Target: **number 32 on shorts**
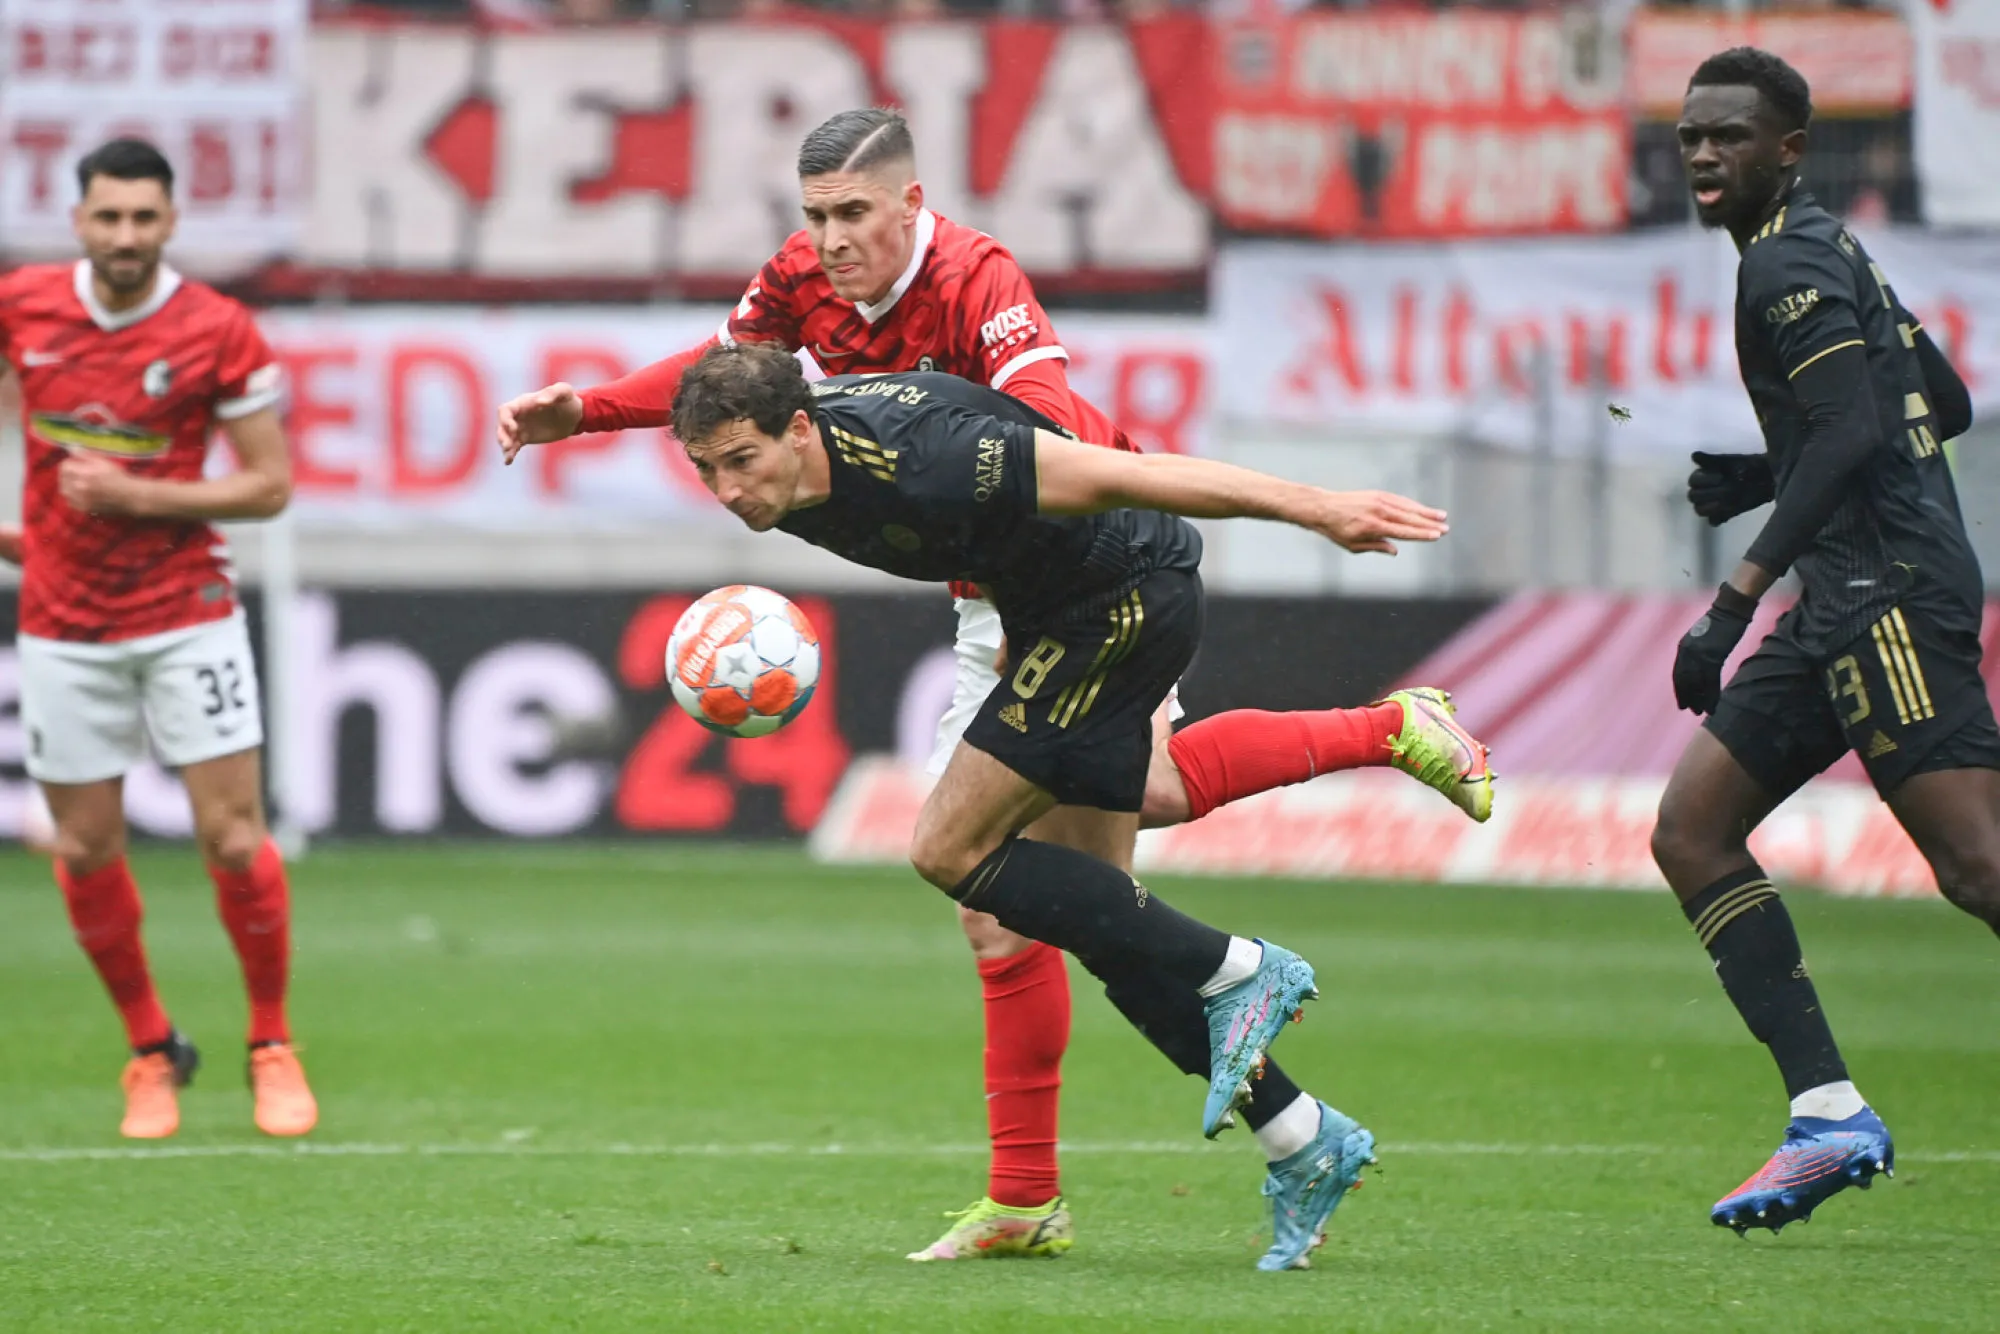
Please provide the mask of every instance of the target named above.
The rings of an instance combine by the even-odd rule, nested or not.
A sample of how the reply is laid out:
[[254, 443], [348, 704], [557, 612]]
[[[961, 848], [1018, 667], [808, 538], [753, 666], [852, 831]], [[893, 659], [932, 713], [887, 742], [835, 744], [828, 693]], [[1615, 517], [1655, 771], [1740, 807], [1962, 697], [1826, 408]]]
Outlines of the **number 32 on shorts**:
[[196, 678], [205, 693], [202, 706], [205, 716], [216, 717], [226, 712], [243, 710], [247, 705], [241, 694], [242, 672], [235, 659], [227, 659], [217, 666], [203, 666], [196, 669]]

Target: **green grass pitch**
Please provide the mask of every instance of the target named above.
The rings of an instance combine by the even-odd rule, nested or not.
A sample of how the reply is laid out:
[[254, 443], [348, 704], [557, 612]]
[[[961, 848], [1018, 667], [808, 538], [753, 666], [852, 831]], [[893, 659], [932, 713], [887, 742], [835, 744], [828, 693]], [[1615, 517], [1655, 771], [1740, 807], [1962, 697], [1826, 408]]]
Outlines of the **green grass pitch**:
[[1706, 1207], [1774, 1148], [1784, 1114], [1776, 1076], [1724, 1000], [1688, 928], [1663, 895], [1159, 880], [1159, 893], [1226, 928], [1270, 934], [1316, 961], [1325, 995], [1277, 1049], [1296, 1077], [1377, 1131], [1383, 1167], [1340, 1211], [1312, 1273], [1262, 1275], [1261, 1164], [1246, 1133], [1200, 1141], [1201, 1085], [1174, 1075], [1072, 968], [1079, 1002], [1065, 1093], [1066, 1184], [1079, 1224], [1077, 1249], [1059, 1261], [913, 1266], [902, 1259], [983, 1189], [978, 986], [945, 901], [905, 872], [815, 869], [794, 853], [718, 848], [420, 847], [321, 851], [295, 869], [296, 1027], [323, 1106], [322, 1123], [305, 1152], [261, 1141], [249, 1123], [236, 970], [192, 854], [167, 848], [138, 856], [152, 959], [170, 1010], [203, 1046], [208, 1066], [183, 1100], [183, 1131], [163, 1149], [128, 1149], [116, 1135], [121, 1044], [112, 1013], [70, 936], [45, 865], [0, 857], [0, 1329], [26, 1330], [755, 1330], [1994, 1329], [2000, 1291], [2000, 941], [1940, 905], [1789, 899], [1858, 1082], [1892, 1124], [1904, 1159], [1897, 1180], [1833, 1200], [1810, 1225], [1742, 1242], [1706, 1222]]

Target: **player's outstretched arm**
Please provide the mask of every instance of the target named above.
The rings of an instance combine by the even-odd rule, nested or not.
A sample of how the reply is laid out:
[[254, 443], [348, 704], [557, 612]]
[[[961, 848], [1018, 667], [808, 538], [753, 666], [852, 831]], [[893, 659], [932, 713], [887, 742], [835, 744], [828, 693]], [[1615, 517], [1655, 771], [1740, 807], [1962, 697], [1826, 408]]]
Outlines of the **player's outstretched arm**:
[[560, 441], [575, 433], [582, 418], [583, 407], [581, 395], [568, 383], [557, 383], [529, 393], [517, 396], [500, 405], [497, 412], [496, 438], [506, 464], [511, 464], [521, 449], [529, 445]]
[[694, 348], [672, 355], [615, 380], [580, 392], [561, 382], [510, 400], [499, 408], [496, 437], [508, 465], [526, 445], [558, 442], [574, 434], [668, 426], [673, 399], [684, 372], [720, 339], [713, 337]]
[[18, 525], [0, 524], [0, 561], [15, 565], [22, 564], [23, 542], [23, 531]]
[[1392, 493], [1377, 491], [1337, 492], [1285, 480], [1231, 464], [1183, 456], [1131, 454], [1079, 443], [1045, 431], [1036, 433], [1037, 505], [1046, 514], [1091, 514], [1119, 508], [1147, 508], [1192, 518], [1260, 518], [1290, 523], [1320, 534], [1349, 551], [1394, 554], [1396, 541], [1436, 541], [1448, 531], [1445, 512]]
[[83, 453], [64, 460], [58, 474], [60, 495], [80, 512], [162, 520], [195, 521], [269, 519], [282, 511], [290, 499], [292, 483], [290, 456], [278, 410], [271, 406], [222, 423], [238, 458], [238, 470], [226, 476], [183, 481], [142, 477], [104, 455]]

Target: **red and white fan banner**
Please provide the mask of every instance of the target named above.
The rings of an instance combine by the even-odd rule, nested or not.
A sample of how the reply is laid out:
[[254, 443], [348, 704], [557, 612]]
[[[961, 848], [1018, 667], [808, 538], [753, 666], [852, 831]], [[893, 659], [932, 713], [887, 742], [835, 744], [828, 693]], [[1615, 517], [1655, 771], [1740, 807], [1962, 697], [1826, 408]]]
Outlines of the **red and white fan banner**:
[[1449, 236], [1609, 230], [1625, 223], [1631, 128], [1620, 94], [1616, 31], [1585, 14], [1494, 14], [1461, 9], [1442, 14], [1392, 10], [1217, 22], [1211, 36], [1215, 93], [1212, 201], [1219, 216], [1235, 226], [1326, 236]]
[[1925, 217], [1934, 225], [1949, 227], [2000, 227], [2000, 6], [1989, 0], [1916, 0], [1907, 9], [1916, 51], [1915, 149]]
[[[510, 397], [560, 380], [587, 388], [704, 341], [718, 330], [727, 307], [445, 309], [394, 306], [343, 310], [285, 309], [265, 313], [259, 322], [288, 373], [296, 490], [294, 512], [311, 527], [453, 525], [500, 530], [648, 523], [665, 518], [707, 518], [733, 525], [694, 473], [678, 443], [663, 429], [588, 435], [528, 450], [514, 467], [504, 467], [494, 441], [495, 409]], [[1193, 318], [1068, 316], [1058, 322], [1074, 385], [1151, 451], [1199, 452], [1208, 415], [1209, 337], [1203, 322]]]
[[[1664, 783], [1656, 779], [1540, 778], [1505, 783], [1488, 824], [1475, 825], [1436, 794], [1394, 771], [1372, 770], [1327, 776], [1244, 800], [1189, 824], [1140, 834], [1136, 865], [1144, 873], [1568, 886], [1666, 891], [1650, 855], [1649, 840]], [[1930, 870], [1886, 807], [1868, 786], [1821, 780], [1794, 796], [1753, 835], [1750, 846], [1775, 880], [1851, 895], [1921, 897], [1937, 893]], [[893, 864], [906, 860], [915, 819], [932, 781], [917, 766], [885, 756], [867, 756], [852, 764], [810, 839], [811, 854], [821, 861]]]
[[131, 134], [156, 142], [177, 168], [176, 199], [183, 217], [176, 254], [193, 267], [211, 270], [250, 264], [291, 250], [300, 237], [306, 199], [305, 95], [307, 80], [309, 0], [0, 0], [0, 244], [12, 255], [73, 254], [70, 210], [78, 195], [73, 170], [77, 159], [107, 139]]
[[[1913, 82], [1910, 33], [1901, 17], [1887, 12], [1729, 14], [1649, 7], [1633, 13], [1626, 40], [1625, 100], [1644, 118], [1676, 120], [1691, 75], [1704, 59], [1722, 50], [1745, 45], [1772, 51], [1796, 67], [1809, 83], [1815, 108], [1819, 113], [1878, 115], [1910, 106]], [[1988, 0], [1952, 0], [1970, 10]], [[1916, 0], [1907, 10], [1946, 0]]]
[[[1735, 363], [1733, 315], [1737, 255], [1726, 238], [1692, 229], [1597, 238], [1587, 245], [1558, 239], [1330, 248], [1283, 242], [1247, 243], [1224, 249], [1214, 278], [1218, 411], [1236, 427], [1281, 425], [1352, 434], [1457, 436], [1513, 448], [1545, 443], [1558, 453], [1683, 457], [1692, 448], [1756, 450], [1762, 442]], [[1968, 383], [1979, 413], [2000, 409], [2000, 236], [1857, 227], [1856, 234]]]

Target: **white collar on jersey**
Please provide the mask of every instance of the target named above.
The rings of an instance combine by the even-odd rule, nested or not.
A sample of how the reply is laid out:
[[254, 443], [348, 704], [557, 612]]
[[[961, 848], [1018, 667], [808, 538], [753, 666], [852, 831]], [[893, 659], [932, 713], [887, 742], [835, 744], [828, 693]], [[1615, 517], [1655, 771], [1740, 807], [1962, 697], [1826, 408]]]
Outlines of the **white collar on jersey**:
[[878, 322], [891, 311], [912, 284], [926, 258], [933, 241], [936, 225], [936, 217], [928, 208], [920, 209], [916, 224], [913, 253], [907, 267], [882, 300], [877, 303], [856, 303], [856, 308], [864, 320], [871, 325]]
[[181, 276], [164, 262], [159, 265], [152, 294], [143, 304], [124, 310], [112, 312], [101, 304], [95, 294], [90, 263], [86, 259], [77, 261], [74, 270], [74, 286], [77, 297], [94, 323], [104, 332], [114, 332], [138, 323], [161, 309], [177, 291], [182, 282]]

